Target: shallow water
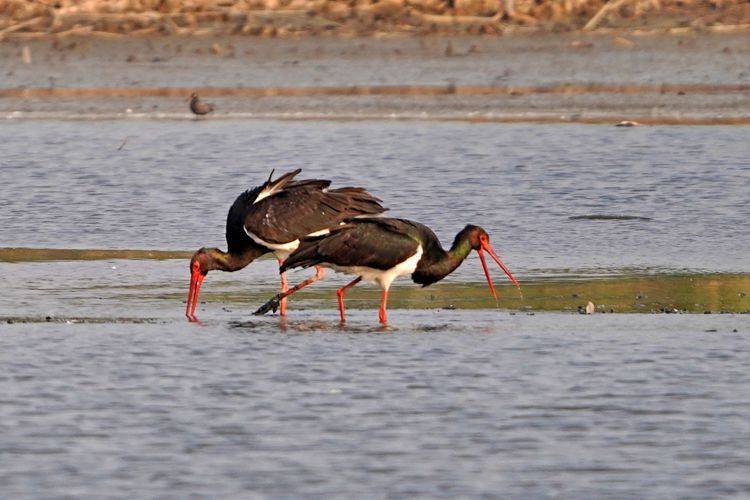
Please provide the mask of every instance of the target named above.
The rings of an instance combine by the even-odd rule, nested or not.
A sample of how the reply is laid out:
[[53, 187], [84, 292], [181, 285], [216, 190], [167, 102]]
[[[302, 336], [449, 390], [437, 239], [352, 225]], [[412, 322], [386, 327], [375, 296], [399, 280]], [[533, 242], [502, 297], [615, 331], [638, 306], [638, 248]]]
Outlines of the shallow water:
[[[494, 301], [485, 282], [445, 280], [428, 288], [417, 287], [406, 280], [396, 281], [389, 296], [389, 309], [432, 310], [497, 310], [534, 312], [553, 311], [579, 312], [590, 300], [599, 312], [639, 313], [681, 312], [704, 313], [750, 313], [750, 274], [665, 275], [661, 274], [530, 278], [524, 279], [520, 292], [508, 283], [502, 283], [500, 273], [494, 273], [499, 301]], [[102, 260], [0, 264], [0, 271], [7, 277], [0, 299], [0, 322], [38, 322], [76, 320], [103, 322], [129, 321], [134, 319], [161, 322], [182, 322], [189, 277], [187, 259], [159, 261], [137, 260]], [[201, 290], [198, 317], [204, 320], [250, 319], [252, 313], [278, 291], [278, 268], [275, 260], [264, 258], [238, 273], [210, 272]], [[323, 311], [321, 317], [334, 321], [338, 316], [335, 289], [350, 281], [350, 277], [328, 272], [325, 279], [290, 298], [290, 311]], [[380, 291], [372, 285], [361, 284], [348, 291], [346, 301], [347, 309], [367, 309], [376, 322]], [[291, 283], [313, 275], [310, 270], [289, 275]]]
[[251, 494], [266, 496], [407, 497], [503, 496], [518, 497], [716, 498], [750, 493], [747, 413], [750, 409], [747, 323], [741, 316], [510, 314], [487, 311], [392, 311], [397, 328], [382, 332], [372, 327], [373, 311], [352, 311], [350, 327], [338, 329], [327, 312], [297, 313], [282, 330], [274, 317], [246, 320], [233, 315], [198, 326], [179, 321], [155, 324], [0, 324], [0, 395], [0, 483], [5, 496], [228, 497]]

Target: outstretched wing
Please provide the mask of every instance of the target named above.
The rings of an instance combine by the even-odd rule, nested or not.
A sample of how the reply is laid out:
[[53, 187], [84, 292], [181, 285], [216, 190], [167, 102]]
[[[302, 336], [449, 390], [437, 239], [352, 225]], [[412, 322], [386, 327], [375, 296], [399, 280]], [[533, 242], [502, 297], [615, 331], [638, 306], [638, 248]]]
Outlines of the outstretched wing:
[[397, 265], [415, 254], [420, 242], [410, 235], [407, 223], [398, 219], [381, 219], [373, 218], [352, 220], [325, 236], [302, 240], [298, 249], [289, 256], [282, 266], [281, 271], [292, 268], [309, 266], [325, 263], [343, 267], [354, 266], [363, 266], [381, 270], [387, 270]]

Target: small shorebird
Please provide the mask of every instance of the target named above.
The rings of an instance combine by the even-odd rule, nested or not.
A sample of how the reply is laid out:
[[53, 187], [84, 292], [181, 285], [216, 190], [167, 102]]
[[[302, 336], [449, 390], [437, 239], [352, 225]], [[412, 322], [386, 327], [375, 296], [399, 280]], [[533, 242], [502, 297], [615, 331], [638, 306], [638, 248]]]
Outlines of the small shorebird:
[[206, 115], [214, 110], [213, 104], [209, 103], [205, 103], [201, 101], [198, 95], [195, 92], [190, 95], [190, 110], [196, 115]]
[[[298, 169], [272, 180], [273, 171], [264, 184], [239, 195], [229, 210], [226, 226], [227, 253], [215, 248], [202, 248], [195, 253], [190, 262], [191, 281], [187, 300], [186, 315], [190, 321], [198, 321], [195, 315], [200, 287], [208, 271], [217, 270], [232, 272], [243, 268], [262, 255], [273, 251], [280, 265], [287, 256], [297, 248], [301, 237], [324, 234], [337, 227], [348, 218], [366, 215], [375, 215], [385, 211], [379, 200], [362, 188], [350, 187], [328, 189], [332, 181], [315, 179], [294, 181], [294, 177], [302, 171]], [[304, 281], [294, 288], [299, 289], [323, 277], [323, 268], [317, 268], [316, 275]], [[286, 273], [281, 272], [281, 291], [287, 292]], [[286, 303], [281, 303], [281, 315], [286, 313]]]
[[[458, 268], [472, 250], [477, 250], [492, 296], [497, 297], [485, 260], [484, 251], [492, 257], [516, 286], [520, 288], [520, 284], [490, 246], [488, 233], [480, 227], [469, 224], [457, 234], [450, 249], [445, 251], [433, 231], [422, 224], [404, 219], [386, 218], [358, 218], [349, 220], [343, 225], [322, 236], [303, 239], [297, 248], [280, 267], [281, 272], [298, 267], [323, 266], [339, 272], [357, 275], [355, 279], [337, 291], [340, 320], [345, 323], [344, 293], [363, 279], [377, 283], [383, 291], [379, 313], [380, 324], [387, 325], [386, 308], [389, 288], [396, 278], [410, 274], [415, 283], [426, 286], [441, 280]], [[257, 310], [255, 314], [262, 314], [271, 309], [275, 311], [281, 301], [297, 290], [292, 289], [277, 295]]]

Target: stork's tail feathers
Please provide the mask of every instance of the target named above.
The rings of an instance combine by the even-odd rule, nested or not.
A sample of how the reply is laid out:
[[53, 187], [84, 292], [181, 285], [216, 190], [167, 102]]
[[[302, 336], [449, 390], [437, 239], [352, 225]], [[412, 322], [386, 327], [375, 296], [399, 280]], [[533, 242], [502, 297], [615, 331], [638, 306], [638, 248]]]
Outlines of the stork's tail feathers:
[[293, 179], [297, 175], [301, 172], [301, 169], [297, 169], [283, 175], [275, 180], [272, 180], [274, 170], [271, 171], [268, 181], [258, 188], [248, 191], [248, 197], [251, 193], [253, 195], [252, 202], [256, 202], [262, 199], [270, 196], [284, 189]]
[[281, 189], [290, 181], [303, 170], [299, 168], [295, 170], [287, 173], [278, 178], [274, 181], [272, 177], [276, 169], [272, 169], [267, 182], [264, 188], [272, 192], [277, 191]]

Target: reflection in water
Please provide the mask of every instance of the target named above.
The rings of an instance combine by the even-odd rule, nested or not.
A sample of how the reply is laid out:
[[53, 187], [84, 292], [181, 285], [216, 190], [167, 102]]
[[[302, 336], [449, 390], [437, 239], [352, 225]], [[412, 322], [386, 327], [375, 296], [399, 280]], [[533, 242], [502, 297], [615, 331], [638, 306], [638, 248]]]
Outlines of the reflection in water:
[[[340, 324], [337, 320], [333, 320], [304, 319], [300, 320], [281, 317], [271, 317], [264, 321], [232, 321], [228, 322], [228, 327], [254, 333], [264, 334], [275, 329], [283, 333], [319, 333], [334, 332], [352, 334], [377, 333], [385, 333], [398, 331], [398, 326], [389, 326], [358, 324], [350, 324], [352, 323]], [[420, 327], [416, 327], [416, 331], [421, 331]]]

